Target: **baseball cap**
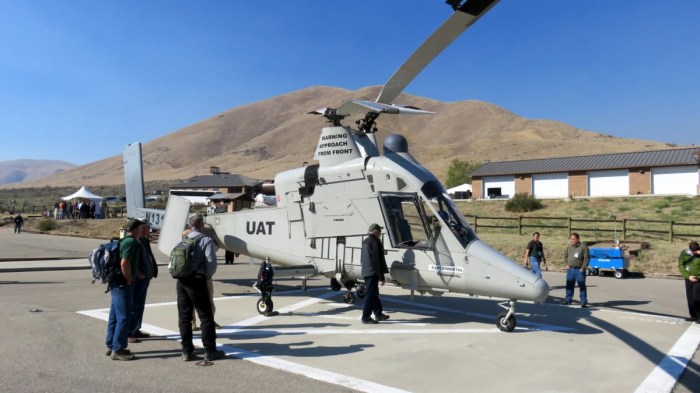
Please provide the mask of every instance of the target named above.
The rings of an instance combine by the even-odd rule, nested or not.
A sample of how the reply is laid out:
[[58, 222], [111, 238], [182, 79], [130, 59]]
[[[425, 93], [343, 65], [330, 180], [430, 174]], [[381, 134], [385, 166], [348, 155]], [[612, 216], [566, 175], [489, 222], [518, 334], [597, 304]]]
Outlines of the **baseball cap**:
[[376, 230], [382, 230], [383, 228], [376, 223], [372, 223], [369, 227], [368, 232], [372, 232]]
[[136, 229], [140, 226], [146, 223], [138, 219], [132, 218], [126, 223], [125, 227], [124, 227], [126, 231], [132, 231]]

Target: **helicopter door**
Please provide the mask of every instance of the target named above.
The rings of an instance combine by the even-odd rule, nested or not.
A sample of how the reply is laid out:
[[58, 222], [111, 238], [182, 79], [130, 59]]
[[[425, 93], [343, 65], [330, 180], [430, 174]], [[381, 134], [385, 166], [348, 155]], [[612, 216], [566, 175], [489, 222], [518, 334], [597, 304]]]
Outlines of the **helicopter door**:
[[388, 234], [392, 247], [397, 248], [414, 248], [429, 249], [433, 247], [433, 243], [429, 229], [428, 221], [425, 216], [425, 210], [417, 194], [413, 193], [384, 193], [380, 193], [381, 206], [386, 226], [386, 233]]

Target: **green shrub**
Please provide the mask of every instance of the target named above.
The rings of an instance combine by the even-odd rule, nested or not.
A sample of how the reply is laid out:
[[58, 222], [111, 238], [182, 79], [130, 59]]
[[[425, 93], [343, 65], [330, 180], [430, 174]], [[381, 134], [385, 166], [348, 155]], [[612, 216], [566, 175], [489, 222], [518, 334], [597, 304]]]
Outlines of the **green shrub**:
[[524, 193], [517, 194], [505, 204], [505, 210], [509, 212], [529, 212], [544, 208], [543, 205], [539, 200], [528, 194]]
[[47, 218], [40, 221], [37, 226], [40, 231], [45, 232], [50, 231], [56, 228], [57, 226], [56, 221], [50, 218]]

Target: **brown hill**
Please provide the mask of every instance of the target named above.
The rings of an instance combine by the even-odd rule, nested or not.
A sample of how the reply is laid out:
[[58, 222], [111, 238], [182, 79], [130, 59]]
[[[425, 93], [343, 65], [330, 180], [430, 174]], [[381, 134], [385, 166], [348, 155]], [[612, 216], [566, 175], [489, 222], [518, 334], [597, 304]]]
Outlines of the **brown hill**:
[[[378, 95], [379, 87], [369, 87], [355, 91], [319, 86], [304, 89], [232, 109], [144, 144], [143, 148], [145, 181], [184, 179], [207, 173], [210, 166], [256, 178], [272, 178], [279, 171], [301, 166], [304, 161], [312, 161], [320, 129], [325, 124], [322, 118], [306, 114], [311, 110], [327, 106], [335, 107], [350, 99], [364, 98], [372, 100]], [[401, 116], [382, 115], [378, 121], [380, 143], [387, 134], [394, 132], [407, 136], [411, 153], [439, 177], [443, 179], [451, 159], [457, 158], [477, 162], [664, 149], [671, 147], [660, 142], [618, 138], [576, 128], [557, 121], [525, 119], [495, 105], [478, 101], [444, 102], [403, 94], [395, 102], [434, 111], [437, 115]], [[97, 185], [123, 184], [122, 157], [116, 156], [85, 165], [42, 179], [10, 185], [6, 187], [23, 187]]]

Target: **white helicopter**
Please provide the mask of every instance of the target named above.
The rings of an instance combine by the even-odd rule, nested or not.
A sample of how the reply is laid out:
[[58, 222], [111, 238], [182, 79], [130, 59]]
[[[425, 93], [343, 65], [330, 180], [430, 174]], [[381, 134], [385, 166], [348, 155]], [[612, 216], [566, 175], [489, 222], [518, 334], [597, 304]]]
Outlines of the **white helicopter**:
[[[387, 82], [374, 102], [353, 100], [337, 108], [325, 108], [312, 112], [324, 117], [330, 124], [322, 129], [314, 158], [319, 163], [279, 173], [274, 181], [277, 206], [267, 208], [208, 215], [205, 220], [220, 246], [233, 252], [273, 262], [275, 276], [313, 277], [324, 276], [330, 278], [333, 291], [346, 287], [345, 302], [355, 302], [354, 287], [358, 296], [364, 297], [360, 260], [362, 241], [368, 236], [367, 227], [375, 222], [385, 228], [382, 238], [389, 267], [387, 281], [408, 290], [439, 295], [450, 292], [509, 299], [499, 305], [507, 311], [497, 315], [496, 324], [500, 330], [510, 332], [516, 327], [515, 310], [517, 300], [541, 302], [548, 296], [549, 287], [544, 280], [479, 240], [438, 179], [409, 153], [407, 140], [402, 135], [392, 134], [385, 138], [382, 155], [375, 142], [376, 120], [380, 114], [432, 114], [414, 107], [395, 105], [391, 103], [424, 67], [465, 30], [493, 7], [499, 0], [447, 1], [454, 12], [408, 59]], [[190, 211], [190, 202], [178, 196], [170, 196], [165, 212], [153, 209], [143, 209], [155, 226], [161, 228], [158, 248], [167, 255], [178, 242]], [[131, 217], [143, 208], [143, 179], [135, 180], [141, 171], [140, 144], [129, 145], [124, 153], [128, 203], [132, 203]], [[256, 304], [262, 315], [272, 312], [271, 288], [257, 288], [263, 294]], [[343, 125], [343, 120], [357, 114], [356, 129]]]

